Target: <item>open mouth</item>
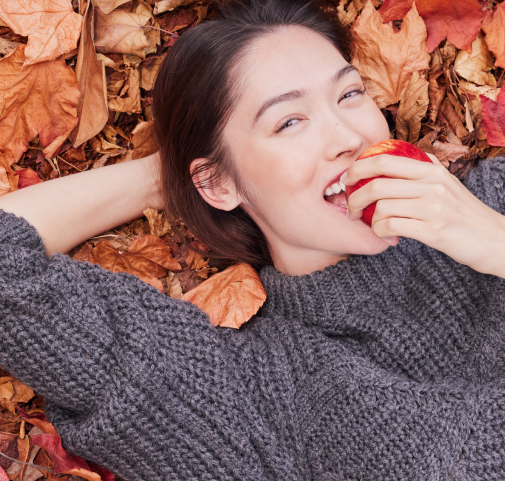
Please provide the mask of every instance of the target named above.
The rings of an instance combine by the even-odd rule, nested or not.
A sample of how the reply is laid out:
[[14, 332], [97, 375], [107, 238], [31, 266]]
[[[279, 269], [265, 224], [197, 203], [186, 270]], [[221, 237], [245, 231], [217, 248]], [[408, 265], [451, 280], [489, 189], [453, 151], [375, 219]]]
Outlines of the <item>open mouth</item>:
[[340, 173], [337, 179], [333, 180], [331, 184], [327, 186], [324, 192], [324, 200], [341, 212], [345, 213], [347, 208], [347, 200], [345, 194], [345, 185], [339, 180], [341, 175]]

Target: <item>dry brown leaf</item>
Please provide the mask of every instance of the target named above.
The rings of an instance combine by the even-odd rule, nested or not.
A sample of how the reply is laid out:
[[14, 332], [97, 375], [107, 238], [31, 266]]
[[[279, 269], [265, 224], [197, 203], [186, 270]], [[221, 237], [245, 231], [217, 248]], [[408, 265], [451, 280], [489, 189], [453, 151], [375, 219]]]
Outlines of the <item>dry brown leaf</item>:
[[148, 122], [139, 122], [130, 135], [131, 141], [133, 144], [132, 160], [145, 157], [153, 154], [157, 152], [158, 148], [154, 133], [154, 124], [153, 120]]
[[151, 48], [151, 44], [145, 35], [144, 28], [151, 18], [150, 16], [131, 13], [123, 11], [114, 11], [107, 15], [99, 10], [96, 10], [95, 39], [95, 44], [97, 52], [104, 53], [120, 53], [136, 55], [145, 58], [145, 49]]
[[450, 101], [446, 97], [446, 99], [442, 104], [440, 109], [439, 114], [442, 113], [443, 117], [446, 121], [448, 125], [451, 129], [459, 138], [463, 138], [469, 133], [463, 124], [462, 120], [461, 120]]
[[468, 55], [467, 51], [461, 50], [458, 54], [454, 63], [454, 68], [458, 75], [470, 81], [480, 85], [487, 85], [494, 86], [496, 83], [494, 75], [490, 72], [494, 67], [492, 59], [482, 34], [480, 34], [472, 44], [472, 54]]
[[20, 44], [19, 42], [15, 42], [4, 39], [0, 37], [0, 58], [3, 57], [7, 55], [17, 48]]
[[173, 272], [169, 272], [169, 273], [166, 279], [167, 284], [167, 288], [166, 293], [169, 297], [177, 299], [182, 299], [183, 293], [181, 285], [178, 276]]
[[74, 12], [70, 0], [1, 0], [0, 5], [0, 18], [16, 33], [23, 36], [28, 36], [28, 42], [25, 53], [26, 57], [24, 64], [31, 65], [36, 63], [55, 59], [59, 56], [76, 48], [82, 25], [82, 17]]
[[156, 2], [155, 7], [153, 13], [157, 15], [164, 12], [174, 10], [175, 8], [187, 5], [193, 2], [195, 0], [162, 0]]
[[111, 12], [116, 8], [121, 5], [126, 3], [131, 0], [96, 0], [98, 6], [103, 13], [108, 14]]
[[341, 2], [338, 7], [337, 10], [339, 20], [345, 25], [351, 24], [355, 19], [358, 14], [358, 11], [353, 1], [348, 5], [348, 10], [345, 10], [345, 2]]
[[403, 140], [410, 142], [414, 142], [418, 140], [421, 127], [421, 120], [427, 112], [429, 102], [428, 97], [428, 84], [424, 73], [420, 75], [418, 71], [414, 71], [410, 81], [401, 99], [396, 119], [396, 139]]
[[161, 281], [157, 278], [167, 274], [167, 270], [176, 271], [180, 271], [182, 266], [173, 258], [170, 250], [161, 239], [152, 235], [147, 235], [133, 241], [127, 251], [117, 250], [108, 241], [101, 241], [93, 249], [89, 257], [89, 262], [100, 265], [102, 267], [113, 272], [126, 272], [135, 275], [145, 282], [149, 283], [154, 287], [163, 292], [163, 287]]
[[429, 118], [430, 123], [434, 124], [435, 123], [440, 106], [445, 96], [446, 92], [445, 86], [440, 86], [437, 81], [438, 75], [431, 75], [430, 78], [428, 88], [429, 106], [428, 104]]
[[4, 167], [0, 166], [0, 196], [4, 195], [17, 190], [19, 177], [6, 172]]
[[446, 133], [441, 127], [434, 127], [432, 131], [415, 144], [424, 151], [435, 155], [444, 167], [448, 168], [451, 163], [464, 156], [469, 153], [469, 147], [462, 145], [461, 141], [455, 136], [451, 136], [450, 138], [452, 142], [438, 140], [442, 136]]
[[24, 52], [25, 45], [21, 45], [8, 56], [0, 60], [0, 146], [0, 165], [10, 172], [10, 165], [18, 160], [20, 156], [28, 147], [28, 142], [38, 134], [41, 143], [44, 147], [44, 155], [49, 158], [67, 137], [77, 122], [77, 105], [79, 94], [78, 84], [73, 70], [62, 60], [56, 60], [23, 67], [25, 59]]
[[141, 112], [140, 83], [140, 75], [138, 69], [133, 68], [127, 70], [128, 77], [126, 82], [124, 82], [118, 96], [113, 98], [109, 98], [108, 105], [109, 110], [116, 111], [125, 112], [129, 114]]
[[168, 53], [164, 53], [164, 54], [154, 59], [153, 61], [146, 64], [142, 63], [141, 66], [141, 81], [140, 85], [144, 90], [148, 91], [154, 88], [155, 83], [158, 73], [163, 61]]
[[404, 18], [400, 32], [395, 33], [392, 24], [383, 24], [381, 15], [374, 8], [372, 3], [368, 0], [363, 12], [354, 24], [353, 29], [355, 41], [355, 55], [352, 62], [359, 70], [369, 93], [380, 109], [399, 102], [414, 72], [428, 69], [430, 60], [426, 46], [426, 28], [414, 5]]
[[196, 305], [208, 315], [212, 324], [216, 326], [238, 328], [252, 317], [264, 303], [266, 299], [266, 293], [259, 276], [254, 268], [247, 264], [237, 264], [213, 276], [185, 294], [183, 299]]
[[489, 48], [494, 54], [496, 57], [495, 66], [505, 68], [505, 3], [501, 3], [495, 7], [494, 11], [485, 10], [482, 24], [482, 28], [486, 34], [485, 40]]
[[149, 223], [151, 234], [157, 237], [161, 237], [168, 233], [172, 230], [171, 226], [167, 220], [163, 216], [162, 212], [157, 212], [159, 211], [148, 206], [143, 212]]
[[69, 137], [75, 147], [79, 146], [97, 134], [101, 130], [108, 119], [107, 96], [104, 63], [97, 60], [93, 41], [94, 17], [94, 8], [92, 0], [88, 0], [88, 6], [84, 15], [84, 25], [80, 41], [76, 67], [76, 73], [81, 93], [78, 105], [79, 121]]

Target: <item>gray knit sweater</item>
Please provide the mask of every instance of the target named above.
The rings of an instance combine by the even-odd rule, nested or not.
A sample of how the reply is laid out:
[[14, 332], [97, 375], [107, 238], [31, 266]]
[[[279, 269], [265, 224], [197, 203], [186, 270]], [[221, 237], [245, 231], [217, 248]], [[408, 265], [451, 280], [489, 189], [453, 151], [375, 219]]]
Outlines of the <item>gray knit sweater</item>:
[[[132, 275], [112, 273], [61, 254], [46, 257], [42, 239], [25, 219], [0, 211], [0, 365], [46, 397], [48, 418], [55, 424], [67, 449], [132, 481], [213, 480], [379, 481], [384, 480], [505, 480], [505, 282], [499, 277], [481, 274], [412, 239], [402, 238], [399, 244], [376, 256], [356, 256], [306, 276], [285, 276], [269, 266], [260, 272], [269, 298], [259, 313], [239, 330], [213, 327], [204, 313], [191, 304], [167, 297]], [[482, 162], [463, 183], [483, 202], [505, 215], [505, 157]]]

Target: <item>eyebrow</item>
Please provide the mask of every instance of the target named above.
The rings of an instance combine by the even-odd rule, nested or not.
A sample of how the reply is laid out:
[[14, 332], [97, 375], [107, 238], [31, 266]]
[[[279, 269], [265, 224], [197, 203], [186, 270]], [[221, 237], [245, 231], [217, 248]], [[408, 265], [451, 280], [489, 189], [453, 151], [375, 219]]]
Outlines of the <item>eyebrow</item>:
[[[277, 104], [288, 101], [295, 100], [301, 98], [305, 96], [307, 92], [304, 88], [300, 90], [294, 90], [271, 98], [265, 101], [260, 108], [256, 114], [253, 123], [253, 127], [261, 116], [271, 107]], [[358, 71], [357, 68], [351, 65], [347, 65], [339, 70], [330, 78], [329, 85], [337, 82], [343, 77], [353, 71]]]

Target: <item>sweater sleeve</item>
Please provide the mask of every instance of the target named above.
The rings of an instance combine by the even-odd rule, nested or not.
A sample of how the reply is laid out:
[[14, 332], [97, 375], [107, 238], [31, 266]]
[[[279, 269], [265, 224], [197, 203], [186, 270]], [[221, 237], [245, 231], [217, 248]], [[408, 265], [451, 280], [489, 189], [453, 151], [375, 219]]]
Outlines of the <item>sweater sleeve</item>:
[[462, 182], [471, 192], [483, 202], [490, 207], [505, 216], [505, 157], [494, 158], [483, 160], [469, 174]]
[[110, 272], [88, 262], [75, 261], [63, 254], [46, 255], [45, 247], [36, 229], [23, 218], [0, 210], [0, 365], [41, 394], [49, 401], [75, 412], [89, 412], [103, 387], [112, 383], [111, 372], [117, 370], [119, 354], [129, 349], [132, 356], [146, 357], [137, 346], [149, 344], [149, 336], [155, 336], [157, 315], [150, 315], [162, 308], [176, 316], [187, 317], [202, 325], [209, 324], [205, 314], [187, 303], [170, 299], [131, 274]]

